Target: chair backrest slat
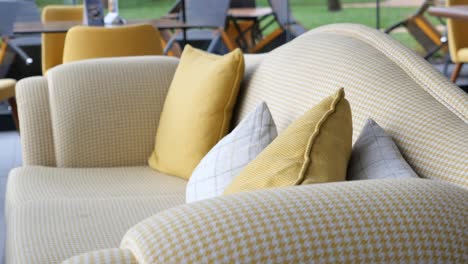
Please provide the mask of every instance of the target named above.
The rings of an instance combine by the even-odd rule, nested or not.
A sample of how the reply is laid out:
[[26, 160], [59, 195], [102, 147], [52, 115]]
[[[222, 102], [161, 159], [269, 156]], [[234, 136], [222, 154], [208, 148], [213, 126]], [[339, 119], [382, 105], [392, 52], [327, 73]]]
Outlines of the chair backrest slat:
[[292, 23], [293, 23], [294, 20], [290, 11], [289, 2], [288, 0], [269, 0], [270, 5], [274, 13], [278, 23], [283, 27], [284, 27]]
[[226, 21], [230, 0], [185, 0], [186, 21], [190, 24], [211, 26], [215, 27], [224, 28]]

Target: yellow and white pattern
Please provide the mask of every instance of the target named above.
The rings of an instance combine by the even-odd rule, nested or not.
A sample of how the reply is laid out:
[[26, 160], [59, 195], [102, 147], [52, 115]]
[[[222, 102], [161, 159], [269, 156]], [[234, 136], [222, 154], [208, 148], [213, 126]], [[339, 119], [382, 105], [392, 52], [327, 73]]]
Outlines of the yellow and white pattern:
[[136, 264], [138, 263], [129, 250], [113, 249], [104, 250], [96, 251], [81, 255], [73, 257], [61, 263], [63, 264]]
[[[170, 262], [180, 260], [252, 261], [291, 262], [307, 259], [317, 259], [324, 262], [435, 262], [468, 263], [467, 229], [468, 149], [468, 96], [416, 55], [380, 32], [358, 25], [334, 25], [315, 29], [267, 55], [246, 56], [246, 78], [234, 113], [236, 124], [262, 100], [267, 103], [280, 132], [307, 110], [340, 87], [346, 87], [346, 95], [353, 112], [354, 141], [358, 136], [369, 116], [376, 120], [395, 141], [405, 158], [420, 176], [435, 180], [374, 181], [322, 184], [278, 190], [234, 195], [163, 211], [184, 203], [185, 181], [155, 172], [144, 166], [154, 146], [154, 137], [162, 104], [177, 64], [177, 60], [157, 57], [102, 59], [72, 63], [54, 68], [47, 77], [37, 77], [21, 80], [16, 87], [25, 167], [16, 170], [10, 175], [7, 193], [7, 228], [6, 263], [59, 263], [73, 256], [100, 249], [121, 247], [131, 251], [139, 263]], [[143, 219], [160, 212], [161, 213], [131, 228]], [[119, 123], [122, 117], [131, 123]], [[140, 119], [150, 122], [141, 125]], [[82, 167], [100, 167], [86, 170]]]
[[448, 181], [468, 188], [468, 142], [466, 138], [468, 127], [468, 95], [453, 84], [419, 56], [385, 34], [361, 25], [340, 24], [321, 27], [306, 34], [264, 56], [257, 69], [251, 73], [245, 81], [235, 118], [236, 124], [260, 102], [264, 101], [268, 104], [280, 134], [289, 124], [300, 116], [308, 109], [333, 92], [339, 87], [345, 87], [347, 99], [350, 103], [353, 114], [353, 142], [357, 139], [369, 116], [380, 124], [393, 139], [406, 159], [420, 177]]
[[467, 234], [468, 198], [464, 189], [451, 184], [420, 179], [400, 180], [374, 180], [355, 182], [310, 185], [234, 195], [217, 198], [187, 205], [165, 211], [142, 222], [129, 230], [122, 241], [121, 248], [131, 250], [140, 263], [351, 263], [466, 263], [468, 256]]

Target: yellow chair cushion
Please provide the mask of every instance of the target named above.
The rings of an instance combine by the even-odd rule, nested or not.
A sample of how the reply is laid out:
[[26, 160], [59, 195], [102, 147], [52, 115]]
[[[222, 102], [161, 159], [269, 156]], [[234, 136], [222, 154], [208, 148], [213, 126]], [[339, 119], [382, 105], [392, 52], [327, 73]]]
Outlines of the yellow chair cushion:
[[13, 79], [0, 79], [0, 101], [8, 99], [15, 96], [15, 89], [16, 81]]
[[468, 48], [461, 48], [463, 49], [459, 49], [457, 53], [458, 55], [458, 57], [461, 62], [468, 63]]
[[244, 60], [242, 52], [238, 49], [224, 56], [210, 54], [193, 48], [187, 45], [184, 50], [164, 104], [156, 137], [155, 148], [149, 160], [150, 167], [164, 173], [188, 179], [199, 162], [207, 153], [228, 131], [240, 84], [244, 74]]
[[344, 90], [340, 89], [337, 93], [323, 100], [295, 121], [281, 134], [254, 160], [240, 173], [226, 189], [224, 194], [231, 194], [268, 188], [338, 181], [345, 181], [348, 160], [350, 156], [352, 144], [352, 121], [350, 105], [345, 98]]

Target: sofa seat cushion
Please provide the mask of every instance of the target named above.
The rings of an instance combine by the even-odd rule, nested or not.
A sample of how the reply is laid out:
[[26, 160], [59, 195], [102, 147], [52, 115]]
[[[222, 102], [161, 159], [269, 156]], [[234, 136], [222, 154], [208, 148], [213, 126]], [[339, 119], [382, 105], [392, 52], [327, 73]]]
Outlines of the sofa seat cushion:
[[6, 205], [7, 236], [6, 255], [7, 263], [57, 263], [76, 255], [104, 248], [118, 248], [121, 239], [129, 228], [144, 219], [166, 209], [171, 208], [184, 203], [186, 180], [162, 174], [145, 167], [108, 168], [104, 169], [64, 169], [40, 167], [25, 167], [13, 170], [9, 177]]

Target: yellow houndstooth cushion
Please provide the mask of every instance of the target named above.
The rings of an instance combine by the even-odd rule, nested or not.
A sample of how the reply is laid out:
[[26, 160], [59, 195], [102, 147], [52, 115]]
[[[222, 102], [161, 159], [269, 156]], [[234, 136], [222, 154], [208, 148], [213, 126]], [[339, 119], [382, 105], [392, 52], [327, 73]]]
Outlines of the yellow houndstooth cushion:
[[432, 262], [465, 263], [468, 259], [467, 241], [468, 197], [465, 189], [446, 183], [420, 179], [374, 180], [310, 185], [225, 196], [167, 210], [140, 223], [128, 231], [121, 244], [121, 248], [132, 250], [139, 263], [300, 263], [309, 262], [332, 263], [340, 262], [357, 263], [428, 263]]

